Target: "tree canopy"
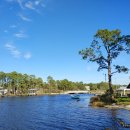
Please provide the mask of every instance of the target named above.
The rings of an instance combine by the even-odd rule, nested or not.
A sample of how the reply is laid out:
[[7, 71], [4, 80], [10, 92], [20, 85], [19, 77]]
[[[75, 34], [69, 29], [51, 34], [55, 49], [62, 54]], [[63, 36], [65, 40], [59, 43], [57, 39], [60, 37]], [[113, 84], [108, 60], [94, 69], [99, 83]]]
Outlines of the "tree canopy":
[[38, 77], [34, 76], [36, 75], [31, 75], [19, 73], [15, 71], [14, 71], [10, 73], [8, 73], [0, 72], [0, 87], [1, 87], [8, 90], [8, 94], [15, 95], [23, 95], [28, 94], [28, 90], [34, 88], [36, 88], [41, 91], [41, 95], [43, 93], [52, 93], [69, 90], [85, 90], [85, 84], [82, 82], [73, 82], [66, 79], [60, 80], [54, 80], [53, 77], [49, 76], [47, 78], [47, 82], [44, 82], [42, 78]]
[[[108, 70], [108, 75], [109, 87], [110, 93], [113, 93], [112, 86], [111, 87], [112, 81], [111, 83], [111, 78], [113, 74], [118, 72], [119, 73], [123, 72], [127, 73], [129, 69], [123, 65], [113, 65], [112, 63], [121, 53], [122, 52], [127, 52], [125, 53], [130, 54], [130, 36], [128, 35], [121, 35], [121, 31], [117, 29], [111, 31], [107, 29], [103, 29], [105, 30], [98, 30], [96, 34], [95, 33], [94, 38], [89, 48], [87, 48], [83, 50], [79, 51], [79, 53], [85, 61], [86, 60], [87, 60], [91, 62], [95, 62], [99, 65], [98, 70], [99, 71], [104, 69]], [[112, 64], [113, 66], [114, 70], [112, 72]]]

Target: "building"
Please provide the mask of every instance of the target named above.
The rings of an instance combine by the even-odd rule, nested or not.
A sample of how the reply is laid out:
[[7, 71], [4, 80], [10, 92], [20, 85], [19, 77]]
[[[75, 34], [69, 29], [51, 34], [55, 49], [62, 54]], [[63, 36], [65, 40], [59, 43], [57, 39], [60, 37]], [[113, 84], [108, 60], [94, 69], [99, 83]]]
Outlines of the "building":
[[30, 96], [37, 95], [37, 89], [35, 88], [30, 89], [28, 91], [28, 95]]
[[89, 91], [90, 91], [90, 86], [85, 86], [86, 90]]
[[7, 92], [8, 90], [7, 89], [3, 89], [3, 87], [0, 87], [0, 96], [4, 96]]
[[119, 94], [121, 97], [126, 96], [130, 96], [130, 83], [128, 86], [124, 85], [126, 86], [122, 86], [116, 90], [117, 94]]

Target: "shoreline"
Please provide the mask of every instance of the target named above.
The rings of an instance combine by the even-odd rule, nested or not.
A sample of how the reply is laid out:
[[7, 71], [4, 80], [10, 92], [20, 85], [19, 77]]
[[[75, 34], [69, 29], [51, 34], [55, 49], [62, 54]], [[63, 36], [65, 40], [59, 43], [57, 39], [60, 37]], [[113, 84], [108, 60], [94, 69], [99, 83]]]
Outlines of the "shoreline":
[[[53, 93], [53, 92], [48, 93], [50, 92], [46, 93], [38, 93], [30, 95], [28, 94], [15, 94], [17, 95], [13, 94], [6, 94], [2, 96], [0, 96], [1, 97], [12, 97], [25, 96], [38, 96], [51, 95], [66, 95], [70, 93], [66, 93], [66, 91], [62, 92], [57, 92]], [[96, 94], [90, 92], [88, 93], [82, 93], [85, 94], [90, 94], [91, 96], [91, 94], [95, 95]]]
[[0, 98], [9, 97], [21, 97], [24, 96], [22, 97], [29, 96], [38, 96], [51, 95], [56, 95], [67, 94], [65, 93], [44, 93], [42, 94], [30, 95], [26, 94], [20, 95], [8, 95], [0, 96]]
[[105, 105], [104, 108], [113, 109], [123, 109], [130, 110], [130, 105]]
[[[68, 95], [64, 92], [60, 93], [47, 93], [32, 95], [9, 95], [1, 96], [1, 98], [8, 97], [24, 97], [37, 96], [43, 96], [50, 95], [48, 96], [59, 95]], [[130, 110], [130, 105], [125, 105], [121, 104], [123, 105], [113, 104], [111, 105], [106, 105], [103, 107], [102, 108], [111, 109], [123, 109]], [[90, 95], [93, 93], [89, 93]], [[99, 107], [97, 108], [101, 108], [101, 107]], [[91, 107], [93, 107], [92, 105]]]

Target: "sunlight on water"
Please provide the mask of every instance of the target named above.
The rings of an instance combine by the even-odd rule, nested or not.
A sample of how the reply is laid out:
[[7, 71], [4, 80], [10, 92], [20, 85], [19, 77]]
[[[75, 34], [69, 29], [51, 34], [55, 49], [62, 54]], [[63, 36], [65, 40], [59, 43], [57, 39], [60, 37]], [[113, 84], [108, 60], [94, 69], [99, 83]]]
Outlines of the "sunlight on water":
[[92, 95], [80, 95], [80, 100], [77, 100], [71, 99], [70, 95], [58, 95], [54, 96], [48, 96], [26, 97], [21, 97], [1, 98], [0, 101], [0, 109], [1, 107], [0, 116], [0, 130], [106, 130], [104, 129], [109, 128], [112, 130], [126, 130], [123, 128], [119, 127], [113, 119], [116, 117], [122, 118], [128, 123], [130, 123], [130, 111], [121, 109], [117, 110], [113, 110], [102, 108], [93, 108], [89, 106], [89, 100]]

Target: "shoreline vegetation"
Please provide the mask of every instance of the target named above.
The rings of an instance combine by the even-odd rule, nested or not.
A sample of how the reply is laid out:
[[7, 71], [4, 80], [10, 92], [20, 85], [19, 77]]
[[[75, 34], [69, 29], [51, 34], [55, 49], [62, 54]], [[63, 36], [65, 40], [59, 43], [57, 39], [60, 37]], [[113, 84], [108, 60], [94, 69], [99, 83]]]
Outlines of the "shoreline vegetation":
[[110, 102], [110, 99], [107, 94], [108, 93], [104, 93], [106, 94], [98, 95], [91, 97], [90, 102], [90, 106], [97, 108], [104, 107], [102, 108], [115, 109], [125, 109], [130, 110], [130, 97], [118, 97], [120, 96], [116, 97], [116, 95]]
[[[98, 83], [91, 83], [75, 82], [69, 81], [68, 79], [58, 80], [54, 80], [53, 77], [49, 76], [48, 75], [46, 83], [42, 78], [41, 78], [34, 76], [36, 75], [31, 75], [19, 73], [15, 71], [9, 73], [1, 72], [0, 73], [0, 92], [3, 91], [4, 95], [11, 95], [11, 96], [15, 95], [19, 96], [17, 95], [28, 95], [29, 91], [30, 90], [34, 89], [36, 90], [38, 95], [43, 94], [49, 93], [47, 94], [54, 93], [64, 93], [65, 91], [82, 90], [87, 90], [86, 87], [89, 87], [91, 92], [94, 93], [100, 93], [107, 90], [108, 88], [108, 84], [104, 82]], [[119, 87], [118, 85], [113, 85], [113, 89], [115, 89]]]
[[[88, 85], [82, 82], [73, 82], [66, 79], [60, 80], [54, 80], [53, 77], [49, 76], [48, 75], [46, 83], [42, 78], [41, 78], [34, 76], [36, 75], [31, 75], [19, 73], [15, 71], [14, 71], [10, 73], [0, 72], [0, 91], [4, 93], [5, 92], [7, 96], [8, 95], [28, 95], [29, 91], [33, 91], [34, 89], [35, 93], [37, 90], [37, 94], [55, 93], [61, 93], [65, 91], [74, 90], [86, 90], [85, 86], [87, 86]], [[6, 92], [4, 91], [6, 90]]]
[[[86, 88], [88, 85], [90, 89], [91, 90], [87, 93], [96, 95], [96, 97], [92, 97], [90, 100], [90, 105], [94, 107], [102, 107], [114, 109], [121, 108], [129, 109], [130, 111], [130, 98], [125, 100], [122, 103], [122, 99], [118, 98], [115, 99], [118, 101], [114, 102], [110, 103], [112, 104], [107, 103], [108, 95], [105, 95], [107, 90], [109, 89], [108, 83], [104, 82], [98, 83], [91, 83], [87, 84], [82, 82], [73, 82], [66, 79], [60, 80], [54, 80], [53, 77], [49, 76], [47, 78], [47, 82], [44, 82], [42, 78], [38, 78], [33, 75], [22, 74], [15, 71], [14, 72], [8, 73], [0, 72], [0, 88], [7, 91], [6, 94], [3, 95], [6, 97], [29, 96], [28, 91], [30, 89], [35, 89], [37, 90], [36, 94], [37, 96], [50, 95], [65, 94], [66, 91], [78, 91], [83, 90], [83, 91], [87, 90]], [[113, 90], [119, 88], [119, 85], [112, 85]]]

